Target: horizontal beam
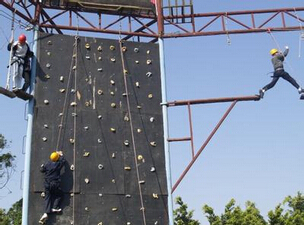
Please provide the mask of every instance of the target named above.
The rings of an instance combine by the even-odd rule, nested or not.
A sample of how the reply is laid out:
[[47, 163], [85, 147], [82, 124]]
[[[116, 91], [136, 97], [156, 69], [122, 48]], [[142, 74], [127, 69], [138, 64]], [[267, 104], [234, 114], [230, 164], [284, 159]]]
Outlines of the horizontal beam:
[[[158, 26], [155, 25], [156, 19], [155, 15], [113, 15], [105, 20], [101, 20], [101, 15], [107, 15], [106, 13], [93, 15], [89, 18], [85, 16], [81, 17], [85, 25], [80, 26], [72, 25], [72, 21], [74, 21], [76, 16], [81, 16], [83, 12], [64, 9], [40, 8], [42, 6], [35, 1], [29, 1], [33, 4], [27, 7], [23, 4], [21, 4], [14, 0], [0, 0], [0, 4], [26, 21], [41, 28], [50, 29], [54, 29], [59, 33], [71, 30], [83, 32], [105, 33], [115, 35], [121, 34], [126, 40], [132, 37], [143, 37], [150, 38], [154, 41], [161, 36], [164, 38], [176, 38], [200, 36], [226, 35], [233, 34], [259, 33], [270, 32], [284, 32], [304, 30], [304, 14], [304, 7], [272, 9], [223, 12], [197, 13], [170, 15], [166, 15], [166, 10], [164, 9], [162, 20], [166, 28], [163, 33], [158, 33]], [[122, 16], [128, 20], [124, 22], [122, 27], [118, 28], [109, 29], [111, 25], [118, 22]], [[286, 17], [295, 20], [295, 23], [287, 24]], [[107, 21], [110, 25], [102, 27], [102, 21]], [[70, 12], [70, 18], [63, 17], [66, 12]], [[39, 21], [39, 14], [45, 17], [44, 21]], [[55, 22], [54, 18], [58, 19], [62, 18], [61, 23]], [[229, 21], [231, 29], [226, 26], [226, 21]], [[241, 17], [239, 15], [248, 15], [250, 18]], [[268, 26], [270, 21], [273, 21], [272, 26]], [[185, 19], [192, 20], [184, 23]], [[47, 16], [53, 15], [57, 10], [56, 16]], [[301, 11], [300, 15], [296, 14]], [[279, 21], [277, 17], [281, 17]], [[135, 20], [137, 18], [142, 20]]]
[[[238, 15], [242, 15], [261, 14], [273, 13], [282, 12], [286, 12], [290, 11], [291, 12], [304, 11], [304, 7], [297, 7], [293, 8], [280, 8], [274, 9], [254, 10], [249, 10], [237, 11], [221, 12], [201, 13], [188, 14], [180, 15], [164, 16], [165, 19], [187, 18], [191, 18], [193, 17], [197, 18], [202, 17], [213, 17], [223, 15], [223, 16]], [[304, 20], [300, 18], [300, 20], [304, 22]]]
[[187, 105], [203, 104], [218, 103], [228, 102], [241, 101], [256, 101], [260, 100], [260, 97], [257, 95], [253, 95], [255, 96], [246, 96], [234, 97], [216, 98], [205, 99], [189, 100], [183, 100], [168, 102], [165, 104], [169, 107]]
[[190, 141], [193, 139], [190, 137], [186, 137], [184, 138], [168, 138], [167, 141], [169, 142], [173, 142], [186, 141]]

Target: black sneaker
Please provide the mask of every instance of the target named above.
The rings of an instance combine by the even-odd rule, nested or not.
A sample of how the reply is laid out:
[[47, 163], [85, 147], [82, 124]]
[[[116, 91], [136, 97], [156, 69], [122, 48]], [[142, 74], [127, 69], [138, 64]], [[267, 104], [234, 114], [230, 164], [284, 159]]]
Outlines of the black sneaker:
[[299, 94], [304, 94], [304, 89], [302, 88], [298, 90]]

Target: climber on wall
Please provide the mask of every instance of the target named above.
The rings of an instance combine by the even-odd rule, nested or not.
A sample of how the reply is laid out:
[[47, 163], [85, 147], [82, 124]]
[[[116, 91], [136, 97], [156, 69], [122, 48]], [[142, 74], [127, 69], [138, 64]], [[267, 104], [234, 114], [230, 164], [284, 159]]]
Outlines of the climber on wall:
[[284, 69], [283, 63], [285, 58], [288, 55], [289, 49], [288, 45], [287, 47], [286, 45], [284, 53], [280, 52], [276, 49], [272, 49], [271, 48], [270, 53], [272, 57], [271, 61], [273, 65], [274, 69], [273, 75], [272, 77], [272, 81], [261, 89], [259, 90], [259, 94], [260, 98], [263, 98], [265, 92], [275, 86], [280, 77], [284, 79], [293, 85], [298, 91], [300, 95], [300, 99], [304, 99], [304, 89], [300, 87], [300, 86]]
[[60, 187], [60, 181], [61, 183], [60, 176], [61, 170], [64, 165], [66, 161], [63, 155], [62, 151], [55, 151], [57, 152], [53, 152], [50, 156], [50, 161], [45, 164], [41, 164], [40, 171], [45, 174], [44, 175], [45, 198], [45, 212], [42, 216], [39, 221], [40, 224], [44, 224], [45, 222], [48, 218], [48, 214], [51, 213], [58, 213], [62, 211], [63, 210], [59, 207], [62, 196], [62, 191]]

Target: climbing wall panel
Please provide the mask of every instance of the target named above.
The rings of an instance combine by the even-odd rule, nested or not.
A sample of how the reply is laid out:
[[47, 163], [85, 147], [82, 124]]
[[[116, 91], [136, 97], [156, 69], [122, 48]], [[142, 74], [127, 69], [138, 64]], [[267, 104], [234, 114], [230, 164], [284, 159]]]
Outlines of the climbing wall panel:
[[101, 39], [85, 37], [78, 37], [40, 33], [38, 44], [38, 63], [35, 88], [35, 102], [31, 165], [29, 224], [36, 224], [43, 212], [44, 198], [43, 175], [39, 171], [40, 165], [46, 162], [51, 152], [55, 150], [62, 150], [67, 161], [62, 171], [62, 188], [65, 194], [62, 204], [63, 212], [58, 215], [50, 215], [47, 224], [136, 224], [167, 224], [168, 220], [167, 209], [167, 191], [163, 137], [163, 121], [162, 117], [158, 44], [127, 42], [121, 43], [117, 40]]

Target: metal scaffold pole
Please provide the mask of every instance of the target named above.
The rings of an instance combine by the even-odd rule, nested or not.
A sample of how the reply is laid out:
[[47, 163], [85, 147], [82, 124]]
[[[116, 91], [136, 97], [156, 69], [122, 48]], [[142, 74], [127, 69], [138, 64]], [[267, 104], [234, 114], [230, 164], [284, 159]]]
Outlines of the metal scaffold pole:
[[155, 1], [156, 5], [156, 11], [158, 23], [158, 32], [159, 36], [158, 41], [159, 45], [160, 65], [161, 86], [162, 100], [162, 110], [163, 120], [164, 142], [165, 161], [167, 181], [168, 203], [168, 214], [169, 220], [168, 225], [174, 225], [173, 213], [173, 209], [172, 188], [171, 169], [170, 156], [170, 152], [168, 139], [169, 135], [168, 118], [167, 100], [166, 81], [165, 61], [164, 52], [164, 40], [162, 37], [164, 33], [164, 21], [162, 9], [162, 0]]
[[[34, 98], [31, 98], [28, 105], [27, 124], [26, 144], [25, 149], [25, 159], [24, 176], [23, 195], [22, 216], [22, 225], [28, 225], [28, 217], [29, 199], [30, 177], [30, 165], [31, 153], [32, 131], [33, 125], [34, 103]], [[33, 47], [34, 57], [32, 58], [31, 77], [30, 94], [34, 96], [34, 88], [36, 72], [37, 57], [36, 59], [37, 53], [38, 31], [37, 27], [35, 27], [34, 30], [34, 36]]]
[[164, 40], [161, 38], [158, 39], [159, 45], [160, 62], [161, 76], [161, 83], [162, 103], [163, 125], [164, 126], [163, 131], [164, 129], [164, 146], [165, 156], [166, 172], [167, 180], [168, 202], [168, 209], [169, 221], [169, 225], [173, 225], [173, 209], [172, 188], [171, 169], [170, 156], [170, 152], [168, 139], [169, 135], [168, 120], [168, 111], [166, 103], [167, 99], [166, 90], [166, 81], [165, 70], [164, 49]]

